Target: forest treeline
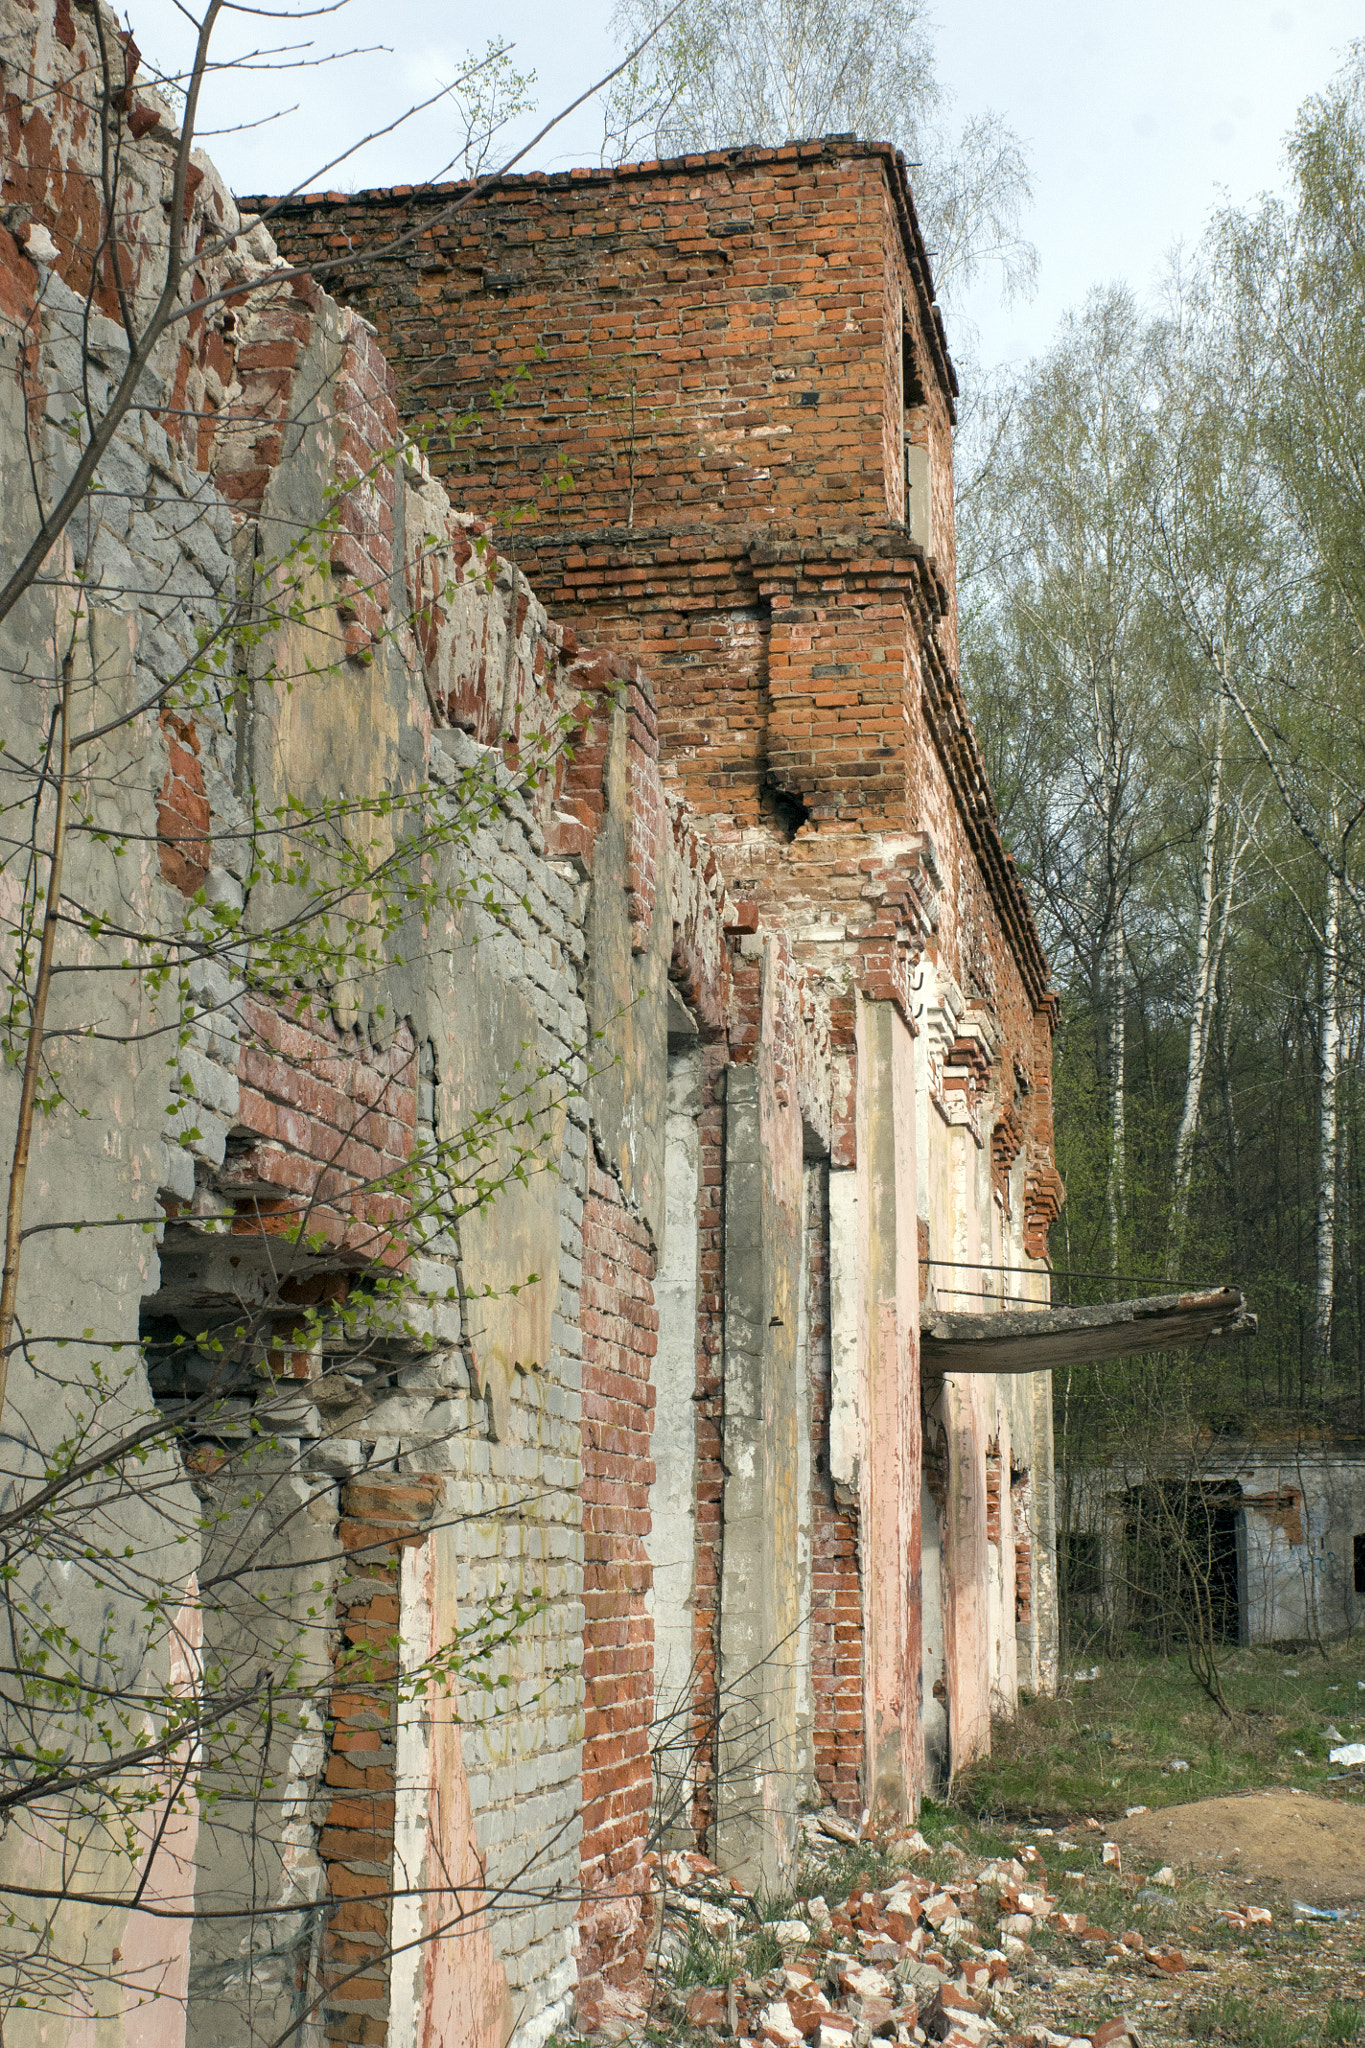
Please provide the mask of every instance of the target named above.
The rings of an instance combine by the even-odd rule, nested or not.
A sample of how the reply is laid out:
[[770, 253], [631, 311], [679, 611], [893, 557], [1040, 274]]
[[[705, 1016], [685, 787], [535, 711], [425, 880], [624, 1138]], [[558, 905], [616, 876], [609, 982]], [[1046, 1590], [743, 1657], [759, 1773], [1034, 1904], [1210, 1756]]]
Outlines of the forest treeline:
[[1052, 1240], [1062, 1300], [1142, 1292], [1137, 1280], [1237, 1281], [1260, 1319], [1259, 1335], [1217, 1353], [1058, 1386], [1070, 1427], [1087, 1407], [1108, 1432], [1139, 1404], [1173, 1407], [1207, 1437], [1277, 1429], [1365, 1431], [1365, 1111], [1361, 1085], [1365, 765], [1365, 44], [1325, 90], [1305, 104], [1289, 139], [1286, 193], [1216, 217], [1199, 251], [1173, 262], [1155, 308], [1121, 285], [1095, 292], [1040, 359], [987, 392], [973, 425], [960, 499], [964, 667], [1008, 840], [1031, 888], [1062, 1003], [1056, 1070], [1058, 1162], [1070, 1192]]

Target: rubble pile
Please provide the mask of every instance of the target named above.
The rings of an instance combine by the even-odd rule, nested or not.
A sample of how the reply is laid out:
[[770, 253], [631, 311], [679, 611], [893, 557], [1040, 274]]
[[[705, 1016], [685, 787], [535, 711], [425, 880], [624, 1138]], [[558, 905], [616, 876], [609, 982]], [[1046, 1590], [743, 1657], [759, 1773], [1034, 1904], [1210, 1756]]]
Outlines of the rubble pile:
[[[1017, 1997], [1027, 1982], [1035, 2014], [1046, 1975], [1036, 1964], [1030, 1938], [1041, 1925], [1071, 1937], [1094, 1956], [1169, 1978], [1186, 1971], [1186, 1958], [1176, 1947], [1150, 1943], [1143, 1932], [1095, 1926], [1083, 1912], [1061, 1910], [1036, 1847], [1021, 1845], [1012, 1856], [981, 1862], [950, 1846], [935, 1854], [917, 1831], [882, 1845], [892, 1877], [878, 1888], [857, 1883], [846, 1897], [807, 1896], [798, 1900], [790, 1918], [762, 1922], [748, 1897], [699, 1853], [672, 1852], [655, 1859], [662, 1905], [655, 2012], [671, 2001], [676, 2019], [743, 2048], [872, 2048], [879, 2042], [917, 2048], [1141, 2048], [1136, 2024], [1125, 2016], [1109, 2018], [1087, 2034], [1052, 2027], [1016, 2012]], [[781, 1954], [760, 1976], [739, 1967], [738, 1944], [765, 1934], [769, 1954]], [[930, 1877], [924, 1866], [951, 1858], [952, 1878]], [[857, 1839], [852, 1830], [832, 1820], [822, 1824], [841, 1840]], [[696, 1982], [708, 1956], [713, 1956], [717, 1983]], [[1103, 1864], [1116, 1873], [1120, 1853], [1106, 1843]], [[807, 1822], [809, 1845], [814, 1849], [821, 1823]], [[661, 1989], [670, 1972], [685, 1988]]]

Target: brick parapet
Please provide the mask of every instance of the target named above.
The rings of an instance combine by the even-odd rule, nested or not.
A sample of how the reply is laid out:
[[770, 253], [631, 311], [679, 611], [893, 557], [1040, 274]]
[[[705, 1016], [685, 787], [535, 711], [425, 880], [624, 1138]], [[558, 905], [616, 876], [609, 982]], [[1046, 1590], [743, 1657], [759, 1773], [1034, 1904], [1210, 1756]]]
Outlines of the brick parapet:
[[[928, 384], [949, 422], [956, 387], [901, 157], [889, 147], [843, 135], [782, 150], [751, 149], [615, 167], [608, 173], [510, 177], [471, 192], [454, 186], [243, 203], [270, 207], [277, 239], [345, 299], [361, 302], [409, 373], [411, 411], [428, 409], [456, 375], [483, 392], [504, 365], [524, 360], [517, 387], [504, 396], [497, 445], [484, 442], [468, 485], [476, 495], [498, 495], [510, 466], [554, 514], [564, 480], [554, 461], [555, 431], [539, 399], [533, 342], [549, 353], [553, 376], [577, 375], [593, 430], [575, 441], [574, 505], [627, 506], [643, 523], [660, 500], [683, 519], [747, 518], [785, 490], [795, 514], [817, 494], [835, 503], [885, 493], [881, 432], [866, 433], [866, 420], [880, 417], [880, 375], [867, 383], [862, 329], [883, 324], [888, 246]], [[826, 338], [840, 373], [836, 387], [805, 374], [811, 342]], [[786, 383], [771, 394], [763, 366], [775, 332], [790, 362]], [[708, 305], [708, 322], [677, 317], [678, 286]], [[720, 356], [709, 339], [721, 319], [730, 344]]]

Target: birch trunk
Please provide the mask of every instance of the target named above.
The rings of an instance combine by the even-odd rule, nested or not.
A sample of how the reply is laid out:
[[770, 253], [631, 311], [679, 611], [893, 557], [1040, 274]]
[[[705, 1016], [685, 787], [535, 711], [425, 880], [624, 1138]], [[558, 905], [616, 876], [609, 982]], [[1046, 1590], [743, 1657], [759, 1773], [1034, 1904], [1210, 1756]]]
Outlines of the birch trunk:
[[1338, 876], [1329, 869], [1322, 945], [1321, 1050], [1319, 1122], [1319, 1173], [1316, 1248], [1317, 1273], [1314, 1330], [1314, 1355], [1321, 1366], [1330, 1359], [1335, 1271], [1335, 1236], [1338, 1165], [1338, 1090], [1341, 1048], [1339, 1000], [1339, 950], [1342, 889]]
[[1217, 895], [1216, 854], [1221, 818], [1227, 715], [1227, 695], [1220, 690], [1209, 796], [1201, 854], [1195, 973], [1191, 1007], [1185, 1096], [1175, 1149], [1170, 1236], [1171, 1247], [1178, 1254], [1184, 1235], [1195, 1139], [1208, 1048], [1217, 963], [1214, 939], [1215, 900]]
[[1111, 939], [1111, 955], [1109, 979], [1109, 1042], [1110, 1154], [1107, 1190], [1107, 1201], [1112, 1271], [1118, 1271], [1120, 1221], [1126, 1205], [1125, 1175], [1126, 1153], [1125, 1043], [1126, 978], [1125, 920], [1121, 909], [1116, 913]]

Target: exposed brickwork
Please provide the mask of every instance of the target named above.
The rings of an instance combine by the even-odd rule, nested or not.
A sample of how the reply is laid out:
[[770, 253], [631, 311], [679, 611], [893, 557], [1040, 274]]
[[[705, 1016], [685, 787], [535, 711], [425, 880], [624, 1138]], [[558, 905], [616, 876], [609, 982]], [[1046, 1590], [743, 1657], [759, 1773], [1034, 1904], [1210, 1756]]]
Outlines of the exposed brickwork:
[[595, 649], [574, 662], [569, 681], [587, 715], [569, 735], [567, 755], [557, 786], [556, 812], [547, 834], [548, 847], [555, 855], [574, 855], [590, 870], [594, 841], [607, 804], [605, 777], [612, 707], [619, 698], [626, 710], [627, 887], [633, 952], [644, 950], [656, 906], [664, 842], [671, 828], [658, 771], [658, 720], [649, 684], [639, 666]]
[[329, 563], [337, 594], [337, 610], [348, 660], [367, 663], [385, 629], [393, 562], [396, 451], [398, 436], [393, 373], [377, 341], [359, 320], [348, 321], [344, 357], [329, 395], [342, 431], [333, 460], [338, 489], [338, 525], [329, 540]]
[[584, 1207], [581, 1324], [583, 1332], [584, 1680], [586, 1690], [582, 1798], [579, 2012], [589, 2026], [606, 1986], [627, 1986], [641, 1975], [648, 1929], [645, 1900], [650, 1875], [643, 1861], [652, 1789], [649, 1731], [652, 1713], [653, 1623], [645, 1607], [652, 1576], [644, 1541], [649, 1525], [648, 1493], [655, 1474], [649, 1447], [655, 1394], [650, 1375], [659, 1329], [652, 1288], [654, 1265], [647, 1229], [626, 1210], [613, 1179], [592, 1161]]
[[1028, 1470], [1015, 1470], [1011, 1477], [1011, 1503], [1014, 1539], [1015, 1579], [1015, 1619], [1018, 1626], [1025, 1626], [1032, 1619], [1032, 1536], [1030, 1524], [1030, 1479]]
[[994, 1436], [987, 1445], [985, 1456], [985, 1524], [987, 1541], [999, 1549], [1002, 1539], [1002, 1468], [999, 1438]]
[[295, 373], [313, 333], [314, 317], [324, 299], [321, 290], [311, 279], [297, 278], [268, 292], [235, 296], [228, 313], [235, 358], [230, 398], [220, 411], [206, 416], [201, 425], [199, 459], [211, 471], [225, 498], [242, 514], [258, 514], [268, 484], [279, 463]]
[[1023, 1119], [1016, 1105], [1011, 1102], [996, 1121], [991, 1139], [992, 1161], [992, 1181], [1008, 1214], [1010, 1200], [1010, 1174], [1014, 1161], [1024, 1144], [1025, 1130]]
[[[389, 609], [393, 558], [396, 453], [400, 440], [392, 371], [372, 332], [353, 314], [344, 316], [341, 360], [328, 386], [328, 410], [335, 427], [334, 476], [337, 492], [332, 519], [323, 537], [335, 592], [342, 649], [348, 661], [370, 661]], [[292, 407], [304, 396], [295, 381], [326, 301], [314, 280], [296, 277], [267, 290], [233, 295], [226, 317], [232, 324], [236, 372], [228, 404], [201, 424], [201, 460], [239, 516], [260, 513], [268, 484], [279, 465]], [[292, 584], [298, 583], [298, 567], [285, 565]]]
[[348, 1565], [336, 1599], [340, 1644], [339, 1682], [328, 1704], [333, 1733], [325, 1775], [327, 1802], [318, 1848], [327, 1873], [328, 1909], [322, 1956], [324, 2037], [338, 2048], [382, 2048], [388, 2036], [390, 1935], [395, 1823], [397, 1697], [394, 1683], [399, 1669], [400, 1572], [402, 1547], [417, 1544], [441, 1496], [440, 1480], [405, 1482], [359, 1481], [341, 1489], [340, 1539]]
[[698, 1283], [696, 1417], [696, 1529], [693, 1598], [693, 1649], [695, 1680], [693, 1734], [698, 1792], [693, 1814], [699, 1841], [707, 1843], [714, 1816], [717, 1722], [716, 1704], [723, 1494], [724, 1490], [723, 1437], [724, 1274], [723, 1263], [724, 1109], [722, 1092], [728, 1048], [710, 1044], [703, 1049], [699, 1118], [700, 1180], [698, 1219]]
[[209, 831], [211, 815], [200, 758], [200, 742], [193, 720], [162, 712], [160, 723], [168, 738], [169, 764], [157, 805], [160, 868], [164, 878], [186, 896], [193, 896], [207, 880], [210, 861]]
[[[778, 518], [812, 533], [886, 503], [887, 459], [881, 423], [887, 360], [899, 367], [900, 304], [887, 308], [888, 261], [908, 315], [910, 343], [940, 434], [950, 426], [953, 381], [934, 314], [928, 264], [910, 209], [903, 164], [890, 149], [845, 138], [706, 159], [503, 180], [440, 222], [458, 186], [278, 203], [273, 226], [284, 247], [317, 264], [330, 290], [366, 311], [406, 375], [405, 408], [439, 427], [453, 379], [485, 403], [488, 388], [516, 365], [522, 373], [501, 412], [443, 457], [475, 503], [534, 499], [550, 521], [569, 503], [577, 525], [755, 526]], [[395, 258], [358, 266], [352, 253], [418, 226], [418, 235]]]
[[386, 1046], [371, 1045], [358, 1027], [347, 1030], [300, 1003], [289, 1014], [251, 995], [242, 1004], [244, 1030], [239, 1053], [240, 1123], [249, 1136], [224, 1171], [223, 1182], [237, 1200], [239, 1231], [302, 1229], [351, 1254], [393, 1262], [404, 1255], [394, 1231], [405, 1214], [405, 1201], [391, 1181], [411, 1156], [416, 1124], [416, 1045], [410, 1026], [400, 1022]]
[[811, 1654], [814, 1701], [814, 1776], [820, 1794], [842, 1814], [858, 1820], [865, 1804], [862, 1786], [863, 1711], [863, 1616], [857, 1507], [838, 1501], [829, 1470], [830, 1316], [828, 1253], [828, 1183], [824, 1173], [807, 1179], [813, 1190], [807, 1212], [807, 1317], [812, 1445], [812, 1503]]
[[[901, 163], [887, 149], [838, 136], [821, 143], [590, 173], [506, 179], [441, 220], [458, 188], [289, 200], [276, 216], [284, 245], [368, 313], [405, 367], [399, 407], [413, 416], [483, 404], [488, 383], [518, 368], [512, 402], [435, 460], [499, 506], [538, 501], [541, 513], [519, 532], [520, 559], [551, 602], [593, 636], [632, 649], [656, 678], [662, 754], [706, 828], [731, 888], [792, 937], [797, 961], [914, 1014], [914, 966], [927, 949], [999, 1023], [998, 1074], [1031, 1070], [1047, 972], [1016, 871], [999, 838], [988, 781], [957, 681], [951, 434], [955, 385]], [[1051, 1160], [1050, 1098], [1030, 1101], [1024, 1131], [1029, 1255], [1037, 1256], [1062, 1195]], [[980, 1046], [967, 1044], [946, 1078], [969, 1093], [972, 1118], [995, 1078]], [[906, 500], [904, 444], [921, 451], [932, 506], [921, 518]], [[359, 266], [351, 252], [416, 230], [394, 259]], [[833, 992], [834, 1047], [851, 1052], [853, 1004]], [[838, 1157], [852, 1157], [849, 1096], [831, 1134]]]

